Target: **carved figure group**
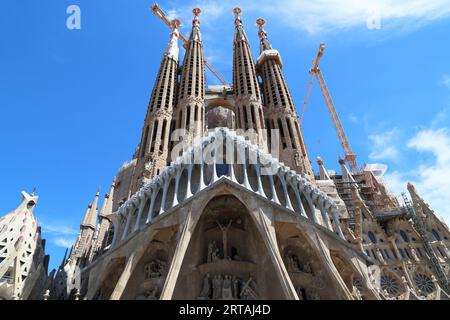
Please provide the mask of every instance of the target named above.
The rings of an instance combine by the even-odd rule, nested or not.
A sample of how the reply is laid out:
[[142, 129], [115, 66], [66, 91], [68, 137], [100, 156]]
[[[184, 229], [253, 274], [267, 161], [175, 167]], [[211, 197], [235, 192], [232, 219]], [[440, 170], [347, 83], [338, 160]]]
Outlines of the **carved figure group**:
[[292, 251], [288, 251], [286, 258], [287, 266], [288, 271], [293, 272], [297, 272], [312, 273], [312, 268], [310, 262], [306, 262], [302, 265], [298, 256], [293, 253]]
[[158, 259], [152, 261], [145, 266], [144, 275], [145, 273], [145, 279], [158, 278], [162, 276], [166, 269], [166, 264], [165, 262]]
[[203, 279], [202, 288], [198, 299], [213, 299], [218, 300], [223, 299], [230, 300], [235, 299], [250, 300], [257, 299], [256, 291], [256, 282], [250, 277], [247, 281], [243, 281], [235, 276], [218, 274], [213, 276], [208, 272]]

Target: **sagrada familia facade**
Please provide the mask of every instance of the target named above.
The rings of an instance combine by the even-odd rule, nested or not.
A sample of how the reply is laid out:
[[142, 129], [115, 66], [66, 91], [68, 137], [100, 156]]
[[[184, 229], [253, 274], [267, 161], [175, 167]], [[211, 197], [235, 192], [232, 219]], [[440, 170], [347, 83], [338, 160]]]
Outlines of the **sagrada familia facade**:
[[167, 49], [163, 56], [147, 110], [139, 146], [133, 158], [120, 168], [101, 204], [99, 191], [86, 209], [76, 243], [57, 269], [47, 275], [48, 258], [44, 253], [44, 244], [32, 213], [38, 197], [24, 193], [24, 200], [16, 210], [0, 219], [0, 297], [7, 299], [141, 299], [229, 299], [244, 300], [267, 299], [316, 300], [323, 299], [358, 300], [398, 300], [449, 299], [450, 237], [449, 229], [418, 194], [412, 184], [407, 185], [410, 197], [403, 195], [402, 203], [390, 194], [383, 182], [369, 166], [358, 172], [350, 172], [344, 160], [339, 159], [341, 174], [328, 172], [321, 158], [316, 159], [320, 171], [315, 174], [304, 141], [295, 106], [283, 73], [280, 53], [269, 43], [263, 20], [259, 19], [260, 54], [255, 63], [240, 15], [240, 10], [236, 7], [233, 49], [233, 87], [205, 85], [205, 71], [199, 9], [193, 9], [194, 17], [183, 60], [179, 68], [179, 22], [174, 19]]

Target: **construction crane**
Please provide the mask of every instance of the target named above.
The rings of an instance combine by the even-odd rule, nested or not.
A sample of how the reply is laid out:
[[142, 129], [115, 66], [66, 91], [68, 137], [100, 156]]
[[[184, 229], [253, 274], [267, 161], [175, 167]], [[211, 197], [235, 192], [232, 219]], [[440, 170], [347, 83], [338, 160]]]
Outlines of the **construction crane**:
[[[163, 11], [157, 3], [154, 3], [151, 7], [152, 12], [164, 22], [168, 27], [172, 29], [172, 22], [167, 18], [167, 14]], [[224, 78], [212, 67], [206, 59], [204, 59], [204, 62], [206, 66], [217, 79], [225, 86], [230, 87], [230, 86]], [[188, 39], [183, 35], [179, 32], [179, 37], [182, 41], [183, 43], [183, 47], [186, 49], [188, 43]]]
[[353, 174], [359, 173], [356, 161], [356, 154], [352, 152], [350, 145], [346, 136], [341, 122], [338, 116], [337, 112], [330, 95], [328, 90], [324, 79], [322, 73], [319, 68], [319, 62], [323, 55], [325, 46], [323, 43], [321, 43], [316, 57], [313, 62], [313, 65], [309, 72], [311, 75], [304, 104], [302, 109], [300, 121], [303, 121], [304, 116], [305, 112], [313, 86], [314, 79], [316, 76], [318, 81], [334, 126], [343, 149], [345, 153], [345, 159], [348, 163]]

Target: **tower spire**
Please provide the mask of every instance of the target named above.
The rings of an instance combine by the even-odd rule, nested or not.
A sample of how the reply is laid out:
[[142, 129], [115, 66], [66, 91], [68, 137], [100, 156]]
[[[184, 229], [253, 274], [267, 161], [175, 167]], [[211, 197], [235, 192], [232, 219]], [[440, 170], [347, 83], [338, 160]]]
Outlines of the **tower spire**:
[[254, 63], [253, 57], [251, 53], [249, 42], [243, 27], [241, 16], [242, 9], [234, 7], [233, 12], [235, 16], [235, 31], [233, 49], [233, 85], [235, 90], [236, 102], [236, 119], [238, 129], [246, 130], [253, 129], [257, 135], [257, 138], [252, 140], [261, 146], [265, 145], [262, 131], [265, 127], [260, 90]]
[[154, 85], [143, 126], [136, 165], [130, 191], [132, 195], [156, 175], [167, 165], [169, 152], [170, 135], [173, 127], [172, 115], [175, 104], [175, 97], [177, 89], [178, 65], [179, 48], [178, 45], [180, 20], [174, 19], [171, 23], [172, 32], [161, 62], [160, 68]]
[[[174, 115], [176, 119], [175, 128], [181, 129], [183, 135], [182, 140], [189, 146], [195, 139], [202, 136], [204, 131], [205, 103], [206, 86], [205, 83], [205, 59], [204, 59], [202, 38], [200, 28], [200, 18], [201, 8], [195, 8], [191, 11], [194, 15], [192, 22], [192, 30], [188, 39], [184, 59], [182, 65], [178, 101]], [[173, 137], [177, 139], [182, 137]]]
[[266, 129], [270, 131], [275, 130], [279, 133], [281, 150], [280, 155], [280, 160], [294, 170], [312, 180], [314, 179], [312, 167], [306, 149], [305, 144], [301, 130], [300, 123], [293, 100], [282, 71], [282, 61], [279, 52], [273, 48], [268, 39], [265, 29], [266, 21], [262, 18], [258, 18], [255, 23], [258, 27], [258, 35], [260, 39], [260, 55], [257, 60], [257, 69], [262, 79], [262, 83], [264, 99], [264, 109]]
[[256, 20], [256, 24], [259, 28], [258, 35], [260, 39], [261, 44], [260, 45], [260, 51], [261, 53], [266, 50], [270, 50], [273, 48], [272, 47], [268, 39], [267, 34], [264, 28], [266, 22], [263, 18], [259, 18]]
[[97, 216], [98, 210], [98, 201], [100, 193], [100, 187], [99, 187], [92, 203], [89, 205], [82, 222], [81, 226], [84, 227], [88, 227], [94, 229], [95, 229], [96, 225]]

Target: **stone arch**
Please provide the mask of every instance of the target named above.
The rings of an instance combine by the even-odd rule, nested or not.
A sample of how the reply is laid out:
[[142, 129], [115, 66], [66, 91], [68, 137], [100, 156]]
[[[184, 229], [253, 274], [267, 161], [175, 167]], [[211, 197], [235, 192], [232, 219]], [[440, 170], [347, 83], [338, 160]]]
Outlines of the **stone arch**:
[[[237, 195], [223, 194], [211, 197], [209, 201], [206, 201], [194, 230], [181, 267], [175, 287], [173, 299], [197, 299], [246, 298], [279, 299], [283, 297], [283, 292], [272, 264], [271, 259], [261, 235], [249, 210], [243, 201], [239, 200]], [[222, 283], [224, 289], [218, 289], [217, 283]]]
[[145, 201], [146, 201], [144, 205], [143, 209], [139, 223], [139, 226], [143, 227], [146, 223], [147, 218], [149, 209], [150, 209], [151, 199], [151, 195], [147, 197]]
[[150, 242], [133, 270], [132, 274], [128, 280], [121, 299], [128, 300], [154, 300], [159, 299], [168, 271], [173, 253], [173, 249], [170, 243], [155, 239]]
[[161, 205], [163, 194], [163, 187], [159, 187], [161, 188], [156, 189], [156, 197], [154, 201], [152, 212], [149, 212], [149, 216], [152, 219], [159, 215], [159, 214], [161, 210]]
[[275, 174], [274, 176], [273, 174], [274, 189], [276, 193], [277, 197], [279, 201], [282, 206], [286, 206], [286, 199], [282, 184], [279, 174]]
[[341, 253], [337, 251], [331, 250], [330, 253], [331, 259], [341, 278], [344, 282], [350, 292], [354, 292], [354, 278], [357, 273], [355, 271], [352, 265]]
[[114, 290], [121, 275], [125, 267], [126, 263], [126, 257], [118, 257], [110, 261], [108, 265], [105, 269], [108, 270], [104, 274], [103, 278], [92, 300], [105, 300], [109, 299]]
[[187, 189], [189, 185], [188, 176], [188, 169], [189, 168], [185, 167], [180, 170], [182, 170], [179, 183], [177, 195], [176, 193], [175, 197], [177, 198], [178, 202], [179, 203], [180, 203], [185, 200], [188, 193], [188, 191]]
[[176, 178], [174, 177], [170, 177], [168, 184], [167, 192], [165, 202], [166, 203], [162, 204], [162, 207], [164, 210], [165, 211], [171, 208], [174, 202], [176, 196], [175, 192]]

